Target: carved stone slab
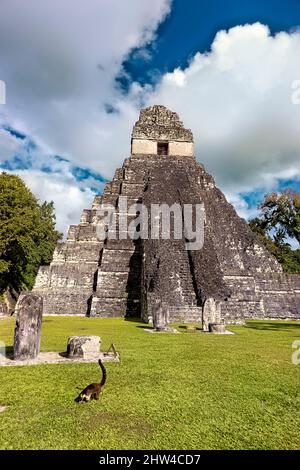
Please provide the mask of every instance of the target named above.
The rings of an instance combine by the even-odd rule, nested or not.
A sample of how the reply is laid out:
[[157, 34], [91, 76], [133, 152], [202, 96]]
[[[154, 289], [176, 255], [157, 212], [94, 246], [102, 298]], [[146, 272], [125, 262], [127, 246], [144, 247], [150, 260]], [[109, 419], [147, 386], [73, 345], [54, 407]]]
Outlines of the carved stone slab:
[[67, 351], [67, 358], [81, 358], [85, 359], [94, 358], [98, 358], [100, 353], [100, 344], [101, 340], [99, 336], [73, 336], [68, 338]]
[[42, 321], [43, 304], [43, 300], [41, 296], [33, 293], [27, 293], [25, 294], [21, 294], [16, 306], [16, 324], [14, 334], [14, 359], [21, 360], [33, 359], [40, 353], [40, 345]]

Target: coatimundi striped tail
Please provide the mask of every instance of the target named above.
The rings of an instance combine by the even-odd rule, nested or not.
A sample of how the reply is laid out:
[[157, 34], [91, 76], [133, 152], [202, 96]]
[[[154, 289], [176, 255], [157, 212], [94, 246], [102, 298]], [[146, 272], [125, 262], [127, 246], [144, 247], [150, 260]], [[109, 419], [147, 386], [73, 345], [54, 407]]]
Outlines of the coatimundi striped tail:
[[82, 390], [78, 396], [75, 400], [77, 402], [85, 401], [85, 402], [89, 401], [93, 399], [98, 400], [99, 398], [100, 393], [105, 384], [106, 380], [106, 370], [100, 358], [98, 362], [102, 371], [102, 378], [100, 383], [93, 383], [89, 385], [83, 390]]

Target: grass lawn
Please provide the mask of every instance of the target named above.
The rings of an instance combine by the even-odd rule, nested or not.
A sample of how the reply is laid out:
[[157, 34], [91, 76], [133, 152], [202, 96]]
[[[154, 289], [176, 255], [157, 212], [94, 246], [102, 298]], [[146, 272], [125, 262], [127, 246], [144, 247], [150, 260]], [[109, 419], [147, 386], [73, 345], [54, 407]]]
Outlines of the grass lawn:
[[[300, 366], [291, 364], [292, 342], [300, 337], [300, 322], [252, 321], [245, 326], [230, 326], [235, 335], [211, 335], [203, 333], [161, 334], [150, 334], [143, 331], [144, 325], [137, 321], [126, 321], [122, 319], [108, 319], [65, 317], [45, 317], [43, 322], [42, 351], [65, 351], [68, 335], [95, 334], [101, 336], [103, 351], [113, 342], [121, 354], [122, 362], [107, 364], [108, 379], [101, 400], [80, 404], [73, 402], [79, 390], [98, 378], [100, 374], [98, 364], [68, 364], [21, 367], [0, 367], [0, 405], [8, 405], [6, 411], [0, 413], [0, 449], [300, 449]], [[14, 319], [0, 320], [0, 340], [12, 347]]]

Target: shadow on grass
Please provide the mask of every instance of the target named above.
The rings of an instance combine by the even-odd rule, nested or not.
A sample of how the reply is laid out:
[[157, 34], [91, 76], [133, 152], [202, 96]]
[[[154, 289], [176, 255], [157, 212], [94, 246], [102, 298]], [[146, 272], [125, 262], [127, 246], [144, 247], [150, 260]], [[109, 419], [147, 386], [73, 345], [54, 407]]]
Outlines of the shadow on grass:
[[[182, 325], [172, 324], [168, 326], [170, 326], [176, 329], [181, 333], [186, 333], [190, 334], [202, 332], [200, 333], [204, 332], [203, 331], [201, 327], [196, 327], [192, 330], [189, 330], [188, 326], [186, 325]], [[136, 328], [142, 329], [153, 330], [154, 332], [155, 328], [153, 326], [146, 323], [144, 323], [140, 325], [136, 325]]]
[[8, 358], [13, 358], [14, 350], [13, 346], [6, 346], [5, 349], [5, 356]]
[[148, 324], [144, 322], [143, 322], [141, 318], [139, 317], [126, 317], [123, 319], [128, 322], [139, 323], [144, 326]]
[[6, 346], [5, 350], [6, 354], [6, 355], [11, 356], [13, 355], [14, 350], [13, 346]]
[[271, 322], [248, 322], [245, 326], [246, 328], [251, 329], [259, 330], [276, 331], [289, 331], [293, 329], [300, 329], [300, 322], [299, 324], [293, 323], [288, 323], [278, 322], [279, 323]]
[[[182, 330], [188, 332], [190, 325], [186, 324], [187, 325], [176, 325], [177, 329]], [[192, 326], [194, 326], [194, 330], [197, 331], [202, 331], [202, 327], [194, 325]]]

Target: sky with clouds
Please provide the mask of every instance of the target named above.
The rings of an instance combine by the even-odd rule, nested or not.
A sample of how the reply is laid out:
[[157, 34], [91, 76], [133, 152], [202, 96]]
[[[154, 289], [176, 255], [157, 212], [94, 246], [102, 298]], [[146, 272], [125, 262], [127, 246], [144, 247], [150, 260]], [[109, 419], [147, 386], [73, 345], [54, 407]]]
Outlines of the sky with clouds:
[[41, 200], [53, 200], [56, 208], [58, 229], [65, 231], [70, 223], [78, 223], [81, 210], [90, 207], [94, 196], [102, 191], [105, 180], [110, 178], [130, 152], [130, 135], [141, 106], [163, 104], [178, 112], [185, 125], [193, 130], [196, 146], [196, 156], [214, 176], [218, 185], [244, 218], [255, 214], [257, 204], [265, 192], [288, 187], [300, 189], [300, 104], [293, 103], [292, 96], [299, 90], [291, 88], [300, 77], [300, 2], [296, 0], [237, 1], [233, 0], [154, 0], [149, 1], [131, 0], [25, 0], [0, 0], [0, 79], [6, 83], [6, 105], [0, 105], [0, 168], [20, 175]]

